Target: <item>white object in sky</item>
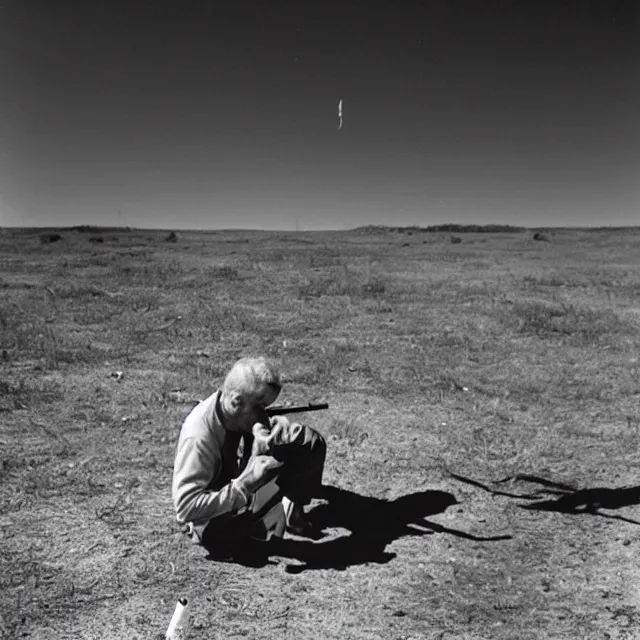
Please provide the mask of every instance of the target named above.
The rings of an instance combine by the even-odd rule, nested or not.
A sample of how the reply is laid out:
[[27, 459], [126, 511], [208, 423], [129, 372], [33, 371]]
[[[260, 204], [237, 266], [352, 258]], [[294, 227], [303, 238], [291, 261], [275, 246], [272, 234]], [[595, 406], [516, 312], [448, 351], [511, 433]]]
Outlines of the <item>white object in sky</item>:
[[338, 129], [341, 129], [343, 124], [343, 118], [342, 109], [343, 101], [341, 98], [338, 103], [338, 114], [339, 122]]

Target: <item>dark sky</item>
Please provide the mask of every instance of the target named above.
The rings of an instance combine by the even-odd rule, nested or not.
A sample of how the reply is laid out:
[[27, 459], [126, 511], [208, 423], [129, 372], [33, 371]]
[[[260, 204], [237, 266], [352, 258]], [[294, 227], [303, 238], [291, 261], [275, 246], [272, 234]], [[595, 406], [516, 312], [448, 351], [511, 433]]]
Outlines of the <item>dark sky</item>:
[[[0, 223], [15, 225], [117, 224], [169, 228], [348, 228], [366, 224], [421, 225], [456, 222], [564, 225], [640, 224], [640, 36], [638, 1], [542, 0], [307, 1], [232, 1], [0, 0]], [[343, 99], [343, 128], [338, 130], [337, 104]]]

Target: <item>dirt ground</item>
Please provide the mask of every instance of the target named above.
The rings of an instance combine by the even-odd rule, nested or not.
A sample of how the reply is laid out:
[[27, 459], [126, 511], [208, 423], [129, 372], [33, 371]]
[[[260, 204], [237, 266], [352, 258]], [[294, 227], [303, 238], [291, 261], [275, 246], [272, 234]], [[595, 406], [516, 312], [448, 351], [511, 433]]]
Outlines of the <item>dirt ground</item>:
[[[458, 233], [459, 243], [445, 233], [376, 228], [337, 233], [181, 232], [168, 242], [168, 231], [76, 229], [2, 231], [0, 245], [0, 638], [162, 639], [179, 597], [189, 599], [191, 638], [448, 640], [570, 638], [629, 640], [640, 636], [640, 375], [640, 230], [555, 230], [546, 241], [533, 241], [533, 233]], [[330, 409], [303, 417], [329, 441], [324, 486], [309, 513], [326, 534], [319, 541], [291, 540], [288, 551], [258, 568], [213, 561], [184, 537], [176, 524], [169, 490], [179, 425], [195, 402], [213, 392], [232, 362], [249, 354], [265, 354], [279, 361], [286, 381], [281, 402], [327, 401]], [[41, 242], [41, 234], [59, 232], [59, 241]]]

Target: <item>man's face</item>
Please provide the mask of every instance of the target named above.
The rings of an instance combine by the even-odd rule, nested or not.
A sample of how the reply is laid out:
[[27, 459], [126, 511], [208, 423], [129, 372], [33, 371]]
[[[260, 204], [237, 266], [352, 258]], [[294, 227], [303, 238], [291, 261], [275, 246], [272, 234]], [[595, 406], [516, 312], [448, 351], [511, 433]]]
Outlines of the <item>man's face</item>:
[[266, 408], [274, 402], [278, 396], [280, 391], [280, 387], [270, 386], [265, 389], [265, 390], [259, 397], [254, 400], [253, 405], [253, 412], [250, 421], [249, 432], [257, 421], [265, 426], [269, 426], [269, 418], [266, 412]]
[[279, 387], [273, 386], [269, 386], [260, 394], [251, 400], [247, 400], [242, 398], [237, 398], [237, 407], [235, 417], [235, 421], [243, 432], [251, 433], [253, 425], [257, 422], [265, 425], [269, 425], [269, 419], [265, 409], [276, 400], [280, 391]]
[[280, 386], [273, 384], [267, 386], [264, 390], [262, 394], [257, 398], [255, 404], [263, 409], [264, 409], [274, 403], [277, 398], [280, 392]]

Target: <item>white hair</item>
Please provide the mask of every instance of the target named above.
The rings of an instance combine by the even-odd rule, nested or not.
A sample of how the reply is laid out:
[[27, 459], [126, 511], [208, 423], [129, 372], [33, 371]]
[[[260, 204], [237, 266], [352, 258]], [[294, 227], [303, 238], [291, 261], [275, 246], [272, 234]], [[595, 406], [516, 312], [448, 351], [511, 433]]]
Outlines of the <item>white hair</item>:
[[244, 402], [254, 404], [261, 402], [267, 396], [278, 395], [281, 389], [280, 375], [275, 365], [263, 357], [251, 358], [246, 357], [239, 360], [234, 364], [228, 373], [222, 385], [222, 392], [229, 400], [240, 399]]

